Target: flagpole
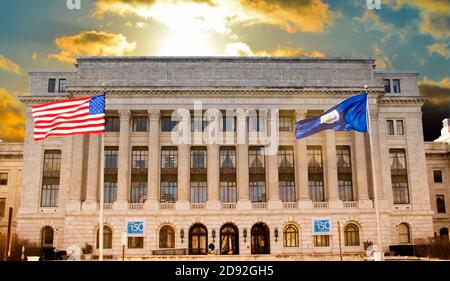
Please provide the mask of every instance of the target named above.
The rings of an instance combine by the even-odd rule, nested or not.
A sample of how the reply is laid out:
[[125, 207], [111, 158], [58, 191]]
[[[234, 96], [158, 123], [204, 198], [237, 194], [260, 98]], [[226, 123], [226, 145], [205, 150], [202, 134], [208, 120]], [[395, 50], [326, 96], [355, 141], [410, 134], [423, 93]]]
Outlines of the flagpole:
[[[103, 257], [104, 239], [104, 219], [103, 215], [104, 207], [104, 133], [101, 133], [101, 149], [100, 176], [100, 194], [99, 215], [99, 261], [103, 261]], [[105, 105], [106, 103], [106, 95], [105, 97]], [[104, 84], [102, 88], [105, 88]], [[102, 92], [105, 93], [105, 91]]]
[[381, 255], [380, 259], [381, 259], [382, 262], [384, 260], [384, 256], [382, 246], [381, 232], [380, 225], [380, 218], [378, 202], [378, 192], [377, 179], [375, 173], [374, 159], [373, 148], [373, 143], [371, 129], [370, 113], [369, 100], [369, 91], [367, 85], [364, 86], [367, 92], [367, 102], [366, 106], [367, 110], [368, 130], [369, 134], [369, 138], [371, 161], [371, 171], [373, 184], [374, 198], [374, 206], [376, 219], [377, 237], [377, 241], [379, 250]]

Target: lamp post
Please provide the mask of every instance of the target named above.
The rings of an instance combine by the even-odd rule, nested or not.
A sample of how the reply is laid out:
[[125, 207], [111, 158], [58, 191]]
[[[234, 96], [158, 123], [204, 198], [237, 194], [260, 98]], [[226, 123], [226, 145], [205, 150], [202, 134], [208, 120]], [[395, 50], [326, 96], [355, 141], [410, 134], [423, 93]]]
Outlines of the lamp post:
[[340, 260], [341, 262], [343, 259], [342, 254], [341, 239], [341, 234], [340, 225], [339, 221], [337, 222], [338, 228], [338, 234], [339, 244]]
[[122, 244], [121, 242], [122, 246], [122, 261], [124, 261], [125, 253], [126, 239], [127, 241], [126, 236], [126, 231], [124, 231], [126, 230], [122, 231], [122, 240], [121, 238], [122, 242], [121, 240]]

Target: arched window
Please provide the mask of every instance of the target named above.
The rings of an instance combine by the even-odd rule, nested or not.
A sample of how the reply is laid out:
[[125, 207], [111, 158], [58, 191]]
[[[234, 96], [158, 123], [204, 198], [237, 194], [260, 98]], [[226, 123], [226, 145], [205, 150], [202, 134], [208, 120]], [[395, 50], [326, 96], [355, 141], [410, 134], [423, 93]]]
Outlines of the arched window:
[[207, 254], [207, 250], [208, 240], [207, 233], [208, 235], [207, 229], [204, 225], [200, 224], [195, 224], [190, 228], [189, 233], [189, 253], [192, 255], [196, 255]]
[[175, 246], [175, 232], [173, 228], [171, 226], [167, 225], [161, 228], [159, 234], [159, 248], [174, 248]]
[[410, 243], [410, 230], [409, 226], [405, 223], [401, 223], [398, 228], [399, 234], [399, 243], [402, 244], [406, 244]]
[[41, 246], [44, 247], [51, 247], [53, 246], [54, 232], [53, 228], [49, 226], [46, 226], [42, 229], [41, 234]]
[[292, 224], [288, 224], [284, 229], [284, 233], [283, 231], [284, 237], [284, 247], [298, 247], [299, 243], [298, 240], [298, 230], [296, 226]]
[[360, 244], [359, 235], [359, 231], [358, 227], [354, 224], [349, 224], [345, 227], [344, 231], [345, 241], [345, 246], [359, 246]]
[[[106, 249], [111, 249], [112, 247], [112, 229], [108, 226], [105, 225], [104, 227], [103, 236], [103, 248]], [[97, 229], [97, 233], [96, 240], [97, 248], [99, 248], [99, 229]]]

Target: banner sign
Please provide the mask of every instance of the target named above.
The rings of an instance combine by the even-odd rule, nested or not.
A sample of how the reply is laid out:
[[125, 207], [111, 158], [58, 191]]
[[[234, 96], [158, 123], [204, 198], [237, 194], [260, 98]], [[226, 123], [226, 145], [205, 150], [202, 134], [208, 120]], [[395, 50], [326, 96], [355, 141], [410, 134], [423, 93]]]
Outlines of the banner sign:
[[332, 233], [332, 227], [331, 218], [327, 217], [323, 217], [319, 218], [313, 218], [312, 221], [312, 231], [313, 235], [331, 235]]
[[144, 220], [136, 219], [134, 220], [127, 220], [126, 222], [127, 236], [130, 237], [144, 237], [145, 235], [145, 222]]

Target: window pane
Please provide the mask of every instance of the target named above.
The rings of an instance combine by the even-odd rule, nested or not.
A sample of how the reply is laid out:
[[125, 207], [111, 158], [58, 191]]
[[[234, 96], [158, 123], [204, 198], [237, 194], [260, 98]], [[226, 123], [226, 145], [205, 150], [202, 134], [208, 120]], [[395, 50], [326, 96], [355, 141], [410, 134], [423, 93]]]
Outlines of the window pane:
[[436, 200], [437, 212], [440, 213], [446, 213], [445, 200], [445, 199], [444, 195], [436, 195]]
[[236, 128], [235, 123], [236, 123], [235, 119], [236, 120], [235, 116], [226, 116], [224, 114], [219, 125], [220, 127], [220, 131], [225, 132], [234, 132]]
[[[441, 183], [443, 182], [442, 175], [442, 171], [440, 170], [434, 170], [433, 173], [434, 182], [437, 183]], [[1, 174], [0, 177], [1, 179]]]
[[398, 79], [394, 79], [393, 82], [393, 89], [394, 93], [399, 93], [401, 92], [400, 85], [400, 80]]
[[344, 232], [345, 238], [345, 246], [358, 246], [360, 245], [359, 238], [359, 231], [357, 226], [353, 224], [348, 224], [350, 225], [347, 225]]
[[284, 233], [284, 247], [298, 247], [298, 232], [297, 227], [296, 227], [293, 225], [287, 225], [284, 230], [283, 235]]
[[6, 198], [0, 198], [0, 218], [3, 217], [5, 217], [6, 203]]
[[56, 207], [58, 204], [58, 198], [60, 178], [61, 156], [61, 152], [54, 150], [48, 150], [44, 152], [43, 175], [42, 187], [41, 196], [41, 207]]
[[320, 147], [308, 147], [307, 150], [308, 163], [308, 167], [312, 167], [316, 168], [318, 167], [322, 167], [322, 152]]
[[338, 183], [339, 192], [339, 196], [342, 201], [353, 201], [354, 199], [353, 195], [352, 182], [351, 180], [339, 180]]
[[340, 168], [350, 168], [351, 166], [350, 146], [338, 146], [336, 147], [337, 159], [337, 167]]
[[294, 167], [294, 151], [292, 147], [280, 147], [278, 151], [278, 167], [285, 168], [290, 168]]
[[319, 181], [318, 180], [314, 181], [309, 181], [309, 193], [310, 199], [314, 202], [324, 202], [325, 200], [324, 190], [323, 181]]
[[174, 229], [170, 226], [165, 226], [160, 229], [159, 243], [159, 247], [162, 248], [174, 248], [175, 246], [175, 234]]
[[236, 189], [236, 182], [234, 181], [229, 181], [227, 182], [220, 182], [220, 201], [223, 203], [233, 203], [237, 202]]
[[191, 182], [191, 202], [194, 203], [206, 203], [207, 199], [207, 182]]
[[144, 246], [144, 237], [128, 237], [128, 248], [143, 248]]
[[260, 181], [256, 182], [255, 181], [251, 181], [249, 184], [250, 188], [250, 200], [253, 202], [265, 202], [266, 200], [266, 190], [265, 183], [264, 181]]
[[387, 120], [387, 131], [388, 135], [394, 135], [394, 125], [393, 120]]
[[236, 168], [236, 151], [234, 147], [229, 147], [225, 148], [220, 148], [219, 157], [220, 164], [220, 168]]
[[175, 202], [177, 199], [177, 183], [175, 182], [161, 182], [160, 201], [160, 202], [164, 202], [175, 203]]
[[396, 120], [396, 123], [397, 135], [404, 135], [404, 131], [403, 120]]
[[66, 84], [66, 79], [59, 79], [58, 92], [65, 92]]
[[260, 168], [265, 167], [265, 159], [260, 148], [258, 147], [249, 147], [249, 167], [254, 168]]
[[108, 132], [119, 132], [120, 130], [120, 121], [119, 117], [115, 116], [109, 116], [105, 118], [105, 131]]
[[130, 202], [133, 203], [143, 203], [146, 201], [147, 197], [147, 178], [145, 177], [136, 177], [132, 175], [131, 183], [131, 187]]
[[8, 183], [8, 174], [6, 173], [0, 173], [0, 185], [7, 185]]
[[173, 119], [173, 121], [171, 116], [163, 116], [161, 119], [161, 131], [164, 132], [172, 132], [175, 127], [177, 124], [177, 120]]
[[148, 168], [148, 148], [146, 147], [133, 147], [132, 154], [132, 168], [139, 169]]
[[405, 151], [402, 149], [390, 149], [390, 162], [391, 170], [407, 169], [406, 168], [406, 158]]
[[161, 152], [161, 168], [177, 168], [177, 149], [175, 148], [163, 148]]
[[288, 116], [280, 116], [279, 119], [279, 131], [292, 131], [293, 124], [292, 117]]
[[314, 246], [319, 247], [324, 247], [329, 246], [329, 236], [327, 235], [315, 235], [314, 238]]
[[389, 93], [391, 92], [390, 85], [390, 81], [389, 79], [385, 79], [383, 80], [384, 86], [384, 91], [385, 93]]
[[296, 201], [295, 190], [295, 182], [293, 181], [279, 181], [279, 197], [282, 202], [294, 202]]
[[191, 151], [191, 168], [206, 168], [207, 162], [207, 152], [205, 149], [197, 148], [192, 148]]
[[406, 243], [410, 243], [410, 235], [409, 226], [403, 223], [399, 225], [399, 243], [401, 244]]
[[56, 84], [56, 79], [49, 79], [48, 84], [48, 92], [50, 93], [54, 93], [56, 89], [55, 90]]
[[148, 120], [147, 116], [134, 116], [133, 119], [133, 132], [146, 132], [149, 130], [148, 125]]

